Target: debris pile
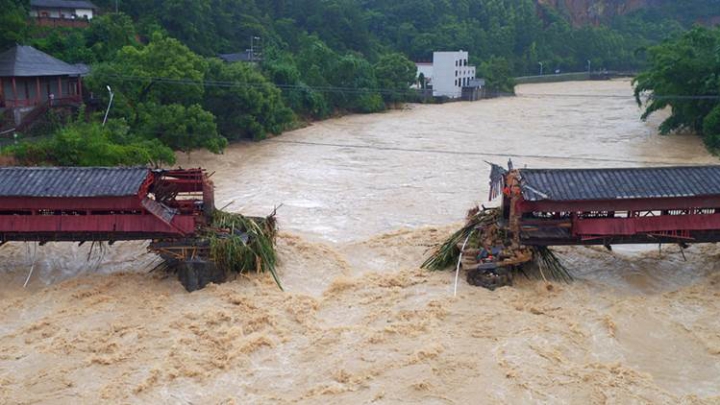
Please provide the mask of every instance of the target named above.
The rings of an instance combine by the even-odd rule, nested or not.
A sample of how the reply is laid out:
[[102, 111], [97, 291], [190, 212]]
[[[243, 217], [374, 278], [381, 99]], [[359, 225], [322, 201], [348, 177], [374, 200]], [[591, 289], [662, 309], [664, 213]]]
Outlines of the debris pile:
[[276, 269], [276, 260], [275, 243], [277, 231], [276, 212], [266, 217], [247, 217], [240, 214], [230, 213], [220, 210], [214, 210], [210, 221], [193, 238], [170, 241], [155, 241], [149, 248], [159, 254], [163, 261], [157, 268], [176, 274], [187, 291], [193, 291], [204, 288], [209, 283], [223, 283], [232, 274], [245, 274], [251, 272], [269, 272], [280, 289], [282, 288]]
[[222, 271], [229, 272], [245, 273], [250, 271], [263, 272], [269, 272], [279, 287], [282, 289], [275, 267], [276, 261], [275, 242], [277, 231], [277, 223], [275, 212], [264, 218], [246, 217], [240, 214], [229, 213], [219, 210], [215, 210], [210, 227], [206, 236], [210, 242], [210, 258]]
[[466, 225], [453, 234], [423, 263], [422, 267], [433, 270], [445, 269], [457, 263], [466, 271], [468, 283], [493, 290], [500, 287], [512, 285], [513, 276], [519, 273], [527, 277], [571, 281], [572, 277], [552, 251], [545, 247], [528, 247], [519, 245], [513, 238], [502, 216], [502, 208], [482, 208], [476, 207], [468, 212]]

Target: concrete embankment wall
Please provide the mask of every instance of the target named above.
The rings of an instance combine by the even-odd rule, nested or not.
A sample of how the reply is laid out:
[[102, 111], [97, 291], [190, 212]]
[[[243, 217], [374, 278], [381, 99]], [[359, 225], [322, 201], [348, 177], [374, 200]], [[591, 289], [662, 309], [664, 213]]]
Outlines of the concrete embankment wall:
[[633, 71], [598, 71], [586, 72], [577, 72], [557, 74], [551, 74], [536, 76], [515, 77], [516, 84], [547, 83], [573, 81], [598, 80], [608, 80], [621, 77], [633, 77], [637, 75], [637, 72]]
[[516, 84], [546, 83], [557, 82], [590, 80], [590, 72], [578, 72], [576, 73], [550, 74], [538, 76], [529, 76], [519, 77], [515, 78]]

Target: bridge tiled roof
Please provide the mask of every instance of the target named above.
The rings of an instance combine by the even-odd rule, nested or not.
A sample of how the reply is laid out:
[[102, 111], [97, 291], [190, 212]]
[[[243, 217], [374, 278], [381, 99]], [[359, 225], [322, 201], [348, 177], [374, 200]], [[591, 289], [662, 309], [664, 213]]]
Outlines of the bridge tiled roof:
[[2, 167], [0, 171], [0, 197], [57, 197], [66, 198], [81, 197], [112, 197], [137, 195], [141, 186], [149, 174], [149, 169], [143, 167], [125, 168], [111, 168], [95, 167], [89, 168], [67, 167]]
[[689, 166], [685, 167], [623, 168], [595, 169], [520, 169], [522, 194], [526, 201], [567, 201], [633, 199], [682, 197], [696, 197], [720, 195], [720, 166]]

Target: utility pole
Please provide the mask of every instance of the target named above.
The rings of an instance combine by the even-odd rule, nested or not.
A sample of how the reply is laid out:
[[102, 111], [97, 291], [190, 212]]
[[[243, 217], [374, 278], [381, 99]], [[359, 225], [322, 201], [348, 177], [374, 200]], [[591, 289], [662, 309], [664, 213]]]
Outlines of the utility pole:
[[[248, 50], [250, 54], [250, 62], [253, 63], [261, 58], [262, 58], [262, 49], [261, 38], [257, 36], [251, 36], [251, 46], [249, 50]], [[258, 43], [258, 45], [256, 45], [256, 40]]]
[[540, 68], [540, 76], [544, 75], [543, 74], [543, 63], [541, 62], [539, 62]]
[[592, 72], [591, 71], [591, 60], [587, 60], [588, 66], [587, 64], [588, 68], [588, 73]]
[[118, 1], [119, 0], [115, 0], [115, 13], [118, 13], [119, 12]]
[[103, 120], [102, 126], [104, 127], [107, 121], [111, 106], [112, 106], [113, 101], [114, 97], [114, 93], [112, 92], [111, 88], [108, 84], [106, 87], [109, 93], [110, 97], [109, 103]]

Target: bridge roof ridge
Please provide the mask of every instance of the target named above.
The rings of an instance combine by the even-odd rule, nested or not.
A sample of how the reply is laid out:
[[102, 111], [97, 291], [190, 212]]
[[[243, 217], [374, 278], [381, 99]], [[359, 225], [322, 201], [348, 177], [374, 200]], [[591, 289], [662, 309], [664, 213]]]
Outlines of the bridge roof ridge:
[[64, 198], [115, 197], [137, 195], [142, 185], [150, 174], [150, 170], [145, 167], [0, 167], [0, 197], [31, 197]]

